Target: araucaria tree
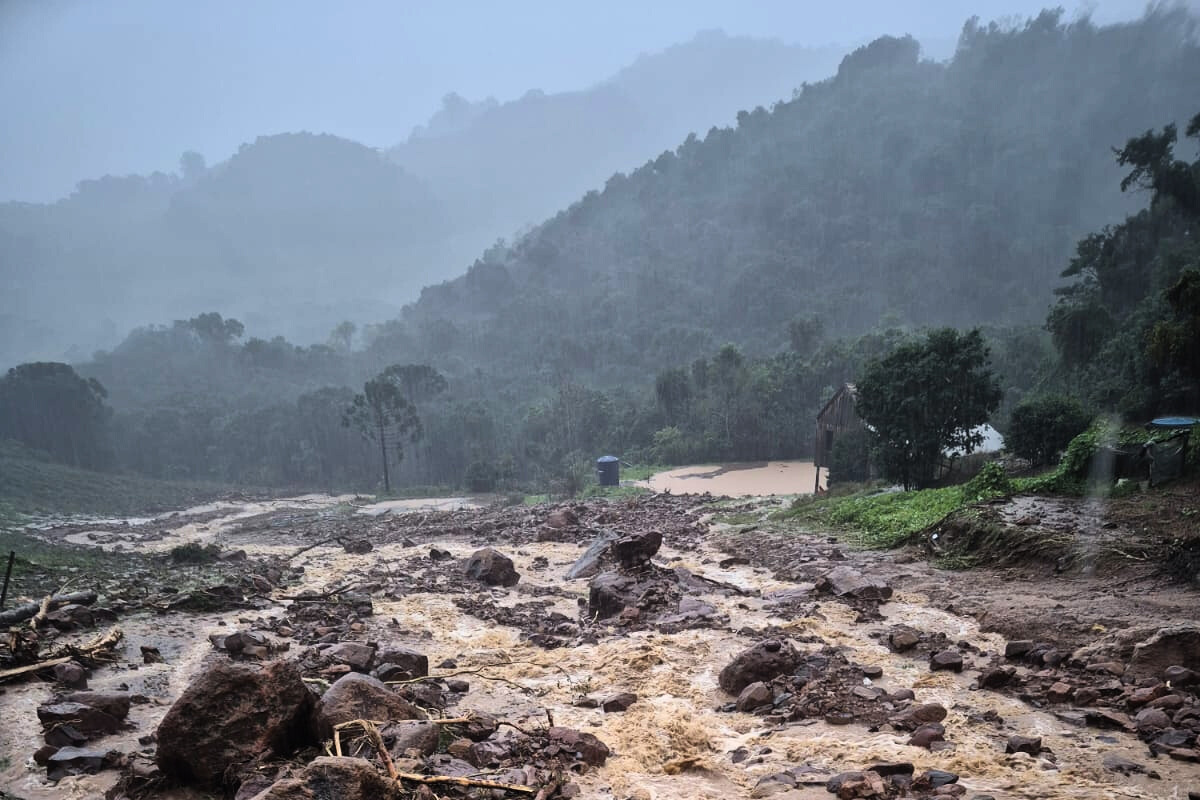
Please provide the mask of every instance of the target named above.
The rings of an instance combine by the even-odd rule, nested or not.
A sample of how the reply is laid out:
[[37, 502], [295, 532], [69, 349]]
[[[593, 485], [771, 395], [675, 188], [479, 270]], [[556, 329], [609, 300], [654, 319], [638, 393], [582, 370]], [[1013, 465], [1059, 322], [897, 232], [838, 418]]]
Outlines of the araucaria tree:
[[989, 367], [989, 352], [978, 329], [962, 334], [950, 327], [931, 331], [922, 339], [902, 344], [885, 357], [870, 364], [858, 383], [857, 412], [873, 431], [873, 451], [885, 478], [901, 482], [905, 489], [927, 487], [934, 482], [944, 452], [954, 448], [968, 454], [982, 442], [982, 436], [974, 431], [998, 406], [1002, 395], [998, 382]]
[[403, 442], [405, 438], [412, 440], [419, 436], [421, 427], [414, 404], [405, 396], [398, 375], [390, 368], [364, 384], [363, 392], [355, 395], [343, 418], [343, 424], [357, 428], [365, 437], [379, 443], [385, 490], [390, 493], [389, 455], [393, 453], [397, 461], [403, 460]]

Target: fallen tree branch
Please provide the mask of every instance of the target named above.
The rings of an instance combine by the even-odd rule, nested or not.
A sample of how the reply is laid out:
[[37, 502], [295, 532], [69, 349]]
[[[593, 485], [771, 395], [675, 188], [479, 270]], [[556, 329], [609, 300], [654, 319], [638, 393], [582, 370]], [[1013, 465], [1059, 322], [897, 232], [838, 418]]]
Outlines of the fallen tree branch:
[[89, 661], [98, 660], [100, 653], [114, 647], [123, 637], [123, 633], [119, 627], [114, 627], [106, 633], [95, 638], [81, 647], [67, 646], [65, 652], [61, 651], [54, 656], [31, 664], [0, 671], [0, 681], [30, 673], [78, 659]]
[[302, 554], [317, 547], [333, 542], [338, 541], [338, 537], [331, 537], [319, 541], [301, 548], [286, 559], [286, 561], [290, 561]]
[[356, 584], [350, 583], [322, 593], [316, 594], [282, 595], [279, 599], [298, 601], [314, 601], [326, 599], [334, 596], [357, 588]]
[[39, 602], [30, 602], [0, 613], [0, 626], [11, 625], [37, 615], [41, 612], [43, 605], [47, 604], [46, 613], [61, 606], [70, 604], [91, 605], [97, 600], [97, 593], [91, 590], [50, 596]]

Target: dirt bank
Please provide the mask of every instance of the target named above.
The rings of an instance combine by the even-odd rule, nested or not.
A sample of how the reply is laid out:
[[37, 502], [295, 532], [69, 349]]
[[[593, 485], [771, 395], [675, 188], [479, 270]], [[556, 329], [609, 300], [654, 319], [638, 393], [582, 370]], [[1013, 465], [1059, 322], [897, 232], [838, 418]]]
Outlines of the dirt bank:
[[[201, 669], [231, 657], [209, 640], [236, 630], [259, 631], [273, 658], [296, 659], [315, 686], [331, 679], [318, 638], [410, 648], [426, 655], [434, 675], [456, 674], [470, 683], [441, 714], [489, 713], [529, 732], [552, 721], [597, 735], [613, 751], [606, 764], [573, 777], [584, 798], [674, 799], [763, 797], [775, 775], [801, 773], [820, 777], [773, 794], [791, 800], [826, 798], [825, 777], [886, 762], [953, 772], [969, 798], [1182, 798], [1200, 787], [1200, 765], [1174, 757], [1152, 757], [1135, 730], [1096, 728], [1072, 702], [1048, 703], [1044, 686], [1060, 677], [1083, 689], [1102, 680], [1064, 662], [1055, 668], [1004, 658], [1008, 639], [1055, 641], [1065, 652], [1112, 640], [1111, 659], [1125, 659], [1115, 633], [1200, 619], [1198, 596], [1149, 567], [1135, 574], [1058, 574], [1031, 563], [995, 570], [945, 571], [924, 562], [920, 549], [889, 553], [851, 551], [823, 532], [803, 532], [768, 521], [773, 502], [724, 503], [714, 521], [708, 498], [660, 496], [526, 509], [387, 510], [372, 517], [336, 498], [210, 509], [170, 520], [44, 534], [133, 551], [194, 540], [246, 555], [247, 562], [293, 566], [258, 594], [261, 606], [191, 613], [143, 608], [120, 616], [126, 636], [117, 664], [93, 670], [92, 688], [125, 688], [145, 699], [129, 714], [133, 727], [96, 743], [132, 755], [154, 753], [152, 734], [163, 713]], [[100, 796], [119, 776], [115, 770], [49, 782], [30, 756], [40, 742], [36, 710], [55, 690], [50, 682], [7, 683], [0, 699], [0, 789], [25, 799]], [[652, 531], [663, 533], [662, 546], [637, 575], [652, 582], [640, 601], [612, 618], [595, 613], [592, 578], [564, 578], [596, 538]], [[720, 688], [722, 672], [739, 653], [765, 640], [786, 640], [796, 648], [808, 684], [775, 688], [775, 702], [754, 710], [733, 709], [735, 697]], [[520, 579], [515, 585], [486, 586], [466, 579], [462, 564], [485, 544], [509, 556]], [[908, 729], [888, 720], [911, 705], [940, 705], [945, 748], [912, 746]], [[862, 591], [840, 597], [822, 582], [839, 567], [887, 587], [889, 598]], [[966, 661], [962, 672], [930, 670], [930, 654], [946, 648]], [[580, 698], [602, 699], [623, 692], [638, 696], [626, 711], [609, 713]], [[1004, 753], [1013, 734], [1041, 738], [1040, 754]], [[1013, 669], [1012, 684], [979, 689], [985, 671], [1002, 667]], [[1113, 694], [1086, 708], [1112, 716], [1125, 712]], [[889, 639], [899, 629], [914, 631], [913, 649], [898, 652]], [[189, 790], [159, 787], [150, 796], [199, 797]], [[762, 521], [734, 526], [719, 523], [721, 513]], [[142, 645], [155, 647], [164, 661], [144, 664]], [[365, 602], [371, 611], [342, 619], [343, 608]], [[703, 613], [678, 616], [686, 601]], [[92, 634], [84, 630], [61, 634], [62, 641]], [[1110, 769], [1127, 761], [1143, 771]]]

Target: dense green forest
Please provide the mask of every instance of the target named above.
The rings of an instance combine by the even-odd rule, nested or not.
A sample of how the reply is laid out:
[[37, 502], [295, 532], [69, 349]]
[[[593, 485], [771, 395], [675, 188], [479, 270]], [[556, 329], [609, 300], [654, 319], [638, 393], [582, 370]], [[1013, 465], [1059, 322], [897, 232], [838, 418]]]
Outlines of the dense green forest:
[[[0, 433], [75, 463], [179, 479], [318, 488], [382, 488], [381, 446], [393, 484], [495, 488], [575, 484], [593, 457], [608, 452], [643, 461], [748, 460], [811, 455], [814, 414], [831, 392], [934, 326], [979, 328], [999, 394], [987, 403], [999, 428], [1019, 401], [1053, 392], [1073, 394], [1090, 410], [1113, 410], [1133, 416], [1200, 409], [1196, 229], [1200, 162], [1184, 151], [1200, 131], [1195, 83], [1200, 67], [1195, 20], [1182, 11], [1158, 8], [1138, 22], [1101, 28], [1049, 12], [1016, 27], [967, 23], [953, 61], [923, 62], [912, 38], [882, 38], [846, 57], [834, 78], [799, 88], [793, 100], [739, 114], [737, 127], [713, 130], [606, 184], [511, 244], [490, 247], [461, 278], [429, 288], [396, 319], [361, 327], [345, 322], [317, 346], [256, 337], [255, 325], [212, 312], [139, 330], [67, 373], [58, 367], [31, 364], [0, 379], [0, 419], [26, 419], [13, 411], [54, 379], [89, 407], [87, 464], [32, 423]], [[209, 224], [231, 231], [253, 222], [221, 214], [223, 200], [247, 187], [212, 182]], [[394, 416], [372, 431], [368, 405], [386, 395]]]

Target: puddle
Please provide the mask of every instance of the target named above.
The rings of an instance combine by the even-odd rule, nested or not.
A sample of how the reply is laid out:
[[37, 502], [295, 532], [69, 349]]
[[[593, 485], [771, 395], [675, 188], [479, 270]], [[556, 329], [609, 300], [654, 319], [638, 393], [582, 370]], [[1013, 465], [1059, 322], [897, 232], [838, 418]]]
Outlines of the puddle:
[[642, 484], [656, 492], [670, 492], [674, 494], [700, 494], [707, 493], [739, 497], [806, 494], [813, 494], [816, 470], [811, 461], [774, 461], [753, 463], [714, 465], [697, 465], [678, 468], [655, 474]]

